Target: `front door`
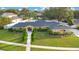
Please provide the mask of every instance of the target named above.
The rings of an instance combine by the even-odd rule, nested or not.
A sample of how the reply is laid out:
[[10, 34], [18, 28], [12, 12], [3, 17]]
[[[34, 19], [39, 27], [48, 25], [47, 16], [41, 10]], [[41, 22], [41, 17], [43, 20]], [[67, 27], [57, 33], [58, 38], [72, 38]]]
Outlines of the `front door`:
[[28, 29], [27, 27], [28, 31], [32, 31], [32, 27], [28, 27]]

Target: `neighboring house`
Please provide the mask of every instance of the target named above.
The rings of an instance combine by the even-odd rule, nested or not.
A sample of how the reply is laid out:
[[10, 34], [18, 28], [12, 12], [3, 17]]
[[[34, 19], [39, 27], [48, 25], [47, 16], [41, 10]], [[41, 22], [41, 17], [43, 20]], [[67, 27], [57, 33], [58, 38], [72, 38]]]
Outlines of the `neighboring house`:
[[5, 12], [7, 13], [3, 13], [2, 16], [3, 17], [9, 17], [10, 18], [14, 16], [17, 16], [17, 14], [11, 13]]
[[22, 21], [22, 18], [21, 18], [17, 16], [13, 16], [12, 18], [11, 16], [12, 22], [18, 22]]
[[16, 15], [18, 14], [11, 13], [5, 12], [7, 13], [3, 13], [2, 16], [3, 17], [8, 17], [12, 19], [12, 22], [18, 22], [23, 20], [21, 18]]
[[51, 22], [44, 20], [38, 20], [34, 22], [20, 22], [12, 26], [12, 28], [27, 28], [27, 30], [30, 26], [33, 30], [33, 28], [43, 28], [47, 27], [54, 31], [59, 31], [64, 30], [62, 31], [67, 31], [71, 29], [69, 26], [61, 25], [61, 23], [56, 21], [51, 21]]

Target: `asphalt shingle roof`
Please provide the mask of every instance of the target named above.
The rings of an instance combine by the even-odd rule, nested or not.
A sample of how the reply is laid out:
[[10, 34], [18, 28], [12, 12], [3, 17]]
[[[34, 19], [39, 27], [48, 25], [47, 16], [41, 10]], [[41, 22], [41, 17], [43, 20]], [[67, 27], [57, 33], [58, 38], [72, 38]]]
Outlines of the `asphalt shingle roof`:
[[70, 29], [70, 27], [66, 26], [60, 25], [60, 23], [56, 22], [51, 21], [53, 22], [47, 22], [44, 20], [37, 20], [39, 21], [31, 22], [21, 22], [17, 24], [16, 24], [12, 27], [27, 27], [27, 26], [40, 27], [46, 26], [49, 27], [51, 29]]

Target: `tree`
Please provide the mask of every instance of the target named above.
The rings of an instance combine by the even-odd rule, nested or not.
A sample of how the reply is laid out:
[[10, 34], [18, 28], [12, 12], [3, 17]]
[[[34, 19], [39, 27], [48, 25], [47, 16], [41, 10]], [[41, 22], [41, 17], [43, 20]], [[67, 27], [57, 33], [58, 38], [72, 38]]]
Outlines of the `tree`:
[[73, 17], [73, 12], [70, 7], [51, 7], [49, 8], [44, 10], [43, 15], [48, 19], [52, 20], [53, 19], [57, 19], [59, 21], [64, 21], [64, 20], [68, 18], [66, 17]]
[[4, 10], [0, 10], [0, 14], [4, 13], [6, 11]]
[[33, 11], [30, 11], [30, 13], [29, 17], [35, 19], [37, 19], [37, 12]]
[[72, 17], [68, 17], [67, 19], [67, 23], [70, 25], [73, 25], [74, 21]]
[[0, 25], [1, 29], [3, 26], [8, 24], [11, 23], [11, 19], [7, 17], [0, 17]]
[[5, 12], [9, 12], [13, 13], [18, 14], [19, 11], [15, 9], [9, 9], [5, 10]]
[[31, 38], [31, 44], [34, 40], [34, 37], [35, 29], [32, 31]]
[[28, 9], [24, 8], [20, 11], [19, 16], [20, 16], [24, 19], [22, 20], [28, 19], [30, 14]]
[[79, 10], [75, 10], [73, 11], [74, 13], [74, 17], [75, 19], [79, 19]]

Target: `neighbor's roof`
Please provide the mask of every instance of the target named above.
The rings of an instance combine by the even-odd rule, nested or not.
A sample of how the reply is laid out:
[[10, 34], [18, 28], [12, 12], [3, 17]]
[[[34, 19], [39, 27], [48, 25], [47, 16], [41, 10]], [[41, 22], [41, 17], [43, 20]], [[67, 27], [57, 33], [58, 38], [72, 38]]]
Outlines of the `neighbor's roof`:
[[14, 19], [12, 20], [16, 19], [20, 19], [20, 17], [16, 16], [14, 16], [10, 19]]
[[7, 13], [3, 13], [2, 16], [6, 16], [13, 15], [17, 15], [13, 13], [11, 13], [5, 12]]

